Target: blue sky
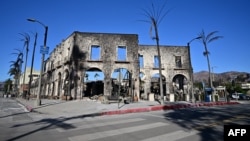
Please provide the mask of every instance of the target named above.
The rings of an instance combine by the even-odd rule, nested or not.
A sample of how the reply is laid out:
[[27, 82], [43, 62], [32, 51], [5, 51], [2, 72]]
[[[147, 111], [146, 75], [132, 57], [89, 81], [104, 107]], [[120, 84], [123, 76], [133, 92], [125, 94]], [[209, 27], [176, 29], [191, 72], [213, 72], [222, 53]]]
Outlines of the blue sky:
[[[117, 33], [126, 33], [139, 34], [139, 44], [155, 44], [155, 41], [151, 39], [149, 34], [150, 24], [138, 21], [147, 19], [142, 14], [142, 8], [148, 8], [152, 1], [157, 5], [164, 3], [164, 0], [0, 0], [0, 6], [1, 28], [0, 33], [1, 45], [0, 60], [1, 64], [0, 75], [0, 81], [4, 81], [10, 77], [8, 73], [10, 65], [9, 61], [13, 61], [17, 58], [12, 54], [17, 49], [23, 50], [23, 42], [19, 40], [22, 36], [18, 33], [29, 33], [31, 36], [30, 48], [27, 66], [31, 66], [31, 60], [34, 37], [32, 33], [38, 32], [37, 48], [35, 56], [34, 69], [40, 70], [41, 55], [38, 48], [43, 45], [44, 33], [44, 28], [37, 23], [28, 22], [26, 18], [34, 18], [40, 21], [49, 27], [47, 44], [50, 48], [50, 51], [64, 39], [68, 37], [73, 31], [92, 32]], [[197, 36], [203, 29], [207, 33], [217, 30], [219, 31], [218, 35], [225, 37], [208, 44], [208, 48], [210, 52], [211, 67], [215, 73], [219, 73], [229, 71], [233, 71], [250, 72], [249, 53], [250, 55], [250, 15], [250, 0], [167, 0], [166, 10], [170, 10], [159, 26], [160, 45], [186, 45], [189, 41]], [[191, 55], [194, 72], [208, 70], [206, 59], [203, 55], [204, 48], [200, 42], [194, 41], [191, 45]]]

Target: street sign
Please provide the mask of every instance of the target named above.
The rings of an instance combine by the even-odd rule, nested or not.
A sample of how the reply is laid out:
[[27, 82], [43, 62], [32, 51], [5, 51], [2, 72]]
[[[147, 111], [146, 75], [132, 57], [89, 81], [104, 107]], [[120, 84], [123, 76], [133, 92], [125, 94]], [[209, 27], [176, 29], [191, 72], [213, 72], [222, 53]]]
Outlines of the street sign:
[[40, 46], [40, 53], [43, 54], [48, 54], [49, 50], [49, 47]]

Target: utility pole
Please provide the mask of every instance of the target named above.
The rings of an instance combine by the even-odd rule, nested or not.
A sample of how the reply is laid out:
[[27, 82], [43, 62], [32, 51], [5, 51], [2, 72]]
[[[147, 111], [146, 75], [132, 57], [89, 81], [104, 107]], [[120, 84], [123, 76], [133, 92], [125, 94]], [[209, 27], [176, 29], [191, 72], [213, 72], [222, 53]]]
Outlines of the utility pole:
[[190, 76], [191, 90], [191, 95], [192, 97], [191, 102], [194, 103], [195, 101], [193, 89], [193, 82], [194, 84], [193, 79], [193, 69], [191, 61], [190, 45], [190, 43], [194, 41], [195, 40], [199, 39], [202, 37], [197, 37], [195, 38], [194, 38], [187, 43], [188, 48], [189, 62], [189, 66], [190, 64], [189, 69], [190, 67], [189, 72]]
[[26, 19], [31, 22], [36, 22], [43, 26], [45, 29], [44, 39], [44, 43], [43, 48], [40, 48], [43, 50], [42, 54], [41, 63], [40, 74], [39, 78], [38, 91], [36, 105], [39, 106], [41, 105], [41, 100], [40, 98], [41, 94], [41, 90], [42, 76], [44, 67], [44, 63], [45, 53], [47, 49], [47, 48], [46, 44], [47, 40], [48, 26], [45, 25], [41, 22], [35, 19]]

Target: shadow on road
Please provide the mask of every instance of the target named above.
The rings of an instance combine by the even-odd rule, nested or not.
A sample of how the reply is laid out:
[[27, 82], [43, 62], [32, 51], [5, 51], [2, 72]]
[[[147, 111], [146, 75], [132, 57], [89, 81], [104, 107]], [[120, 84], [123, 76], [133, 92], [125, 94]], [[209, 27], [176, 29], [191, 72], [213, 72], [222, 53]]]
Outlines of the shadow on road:
[[3, 118], [9, 117], [22, 115], [23, 114], [27, 114], [27, 112], [21, 112], [19, 113], [11, 114], [3, 116], [0, 117], [0, 119]]
[[[232, 106], [241, 106], [239, 105], [233, 105], [214, 107], [206, 107], [192, 108], [180, 109], [172, 110], [164, 114], [166, 120], [170, 121], [188, 130], [196, 130], [200, 131], [199, 134], [201, 138], [201, 141], [218, 141], [223, 140], [223, 124], [235, 124], [234, 121], [235, 115], [243, 117], [237, 119], [237, 122], [243, 122], [250, 123], [249, 114], [245, 111], [246, 109], [232, 108]], [[25, 137], [29, 135], [34, 134], [41, 131], [45, 131], [47, 129], [56, 128], [60, 128], [66, 130], [76, 128], [73, 124], [66, 123], [67, 121], [77, 119], [83, 119], [87, 117], [93, 117], [100, 116], [100, 113], [95, 113], [93, 114], [85, 114], [69, 117], [47, 118], [32, 122], [20, 124], [15, 124], [10, 128], [17, 128], [29, 125], [40, 125], [37, 129], [18, 135], [7, 140], [8, 141], [17, 140]], [[250, 108], [248, 105], [248, 111]], [[239, 115], [240, 112], [243, 115]], [[59, 104], [58, 102], [54, 104]]]
[[79, 116], [66, 117], [52, 118], [48, 118], [42, 119], [38, 121], [28, 123], [18, 124], [13, 125], [11, 128], [16, 128], [24, 126], [31, 125], [43, 124], [44, 126], [41, 127], [37, 129], [17, 136], [9, 139], [6, 141], [10, 141], [17, 140], [24, 137], [35, 133], [44, 130], [52, 128], [60, 128], [66, 130], [76, 128], [76, 127], [71, 124], [65, 123], [67, 121], [75, 119], [82, 119], [87, 117], [91, 117], [100, 116], [100, 114], [98, 113], [94, 114], [78, 115]]
[[[234, 124], [249, 123], [250, 121], [249, 116], [244, 109], [240, 110], [234, 110], [230, 107], [233, 106], [240, 106], [238, 105], [230, 105], [232, 106], [212, 107], [194, 108], [184, 109], [174, 110], [173, 112], [169, 112], [165, 114], [166, 119], [188, 130], [192, 130], [194, 129], [199, 131], [199, 134], [201, 138], [201, 141], [223, 141], [224, 139], [224, 132], [223, 134], [225, 124]], [[243, 113], [241, 115], [237, 114], [239, 113]]]
[[[35, 109], [40, 109], [40, 108], [52, 106], [62, 104], [67, 102], [69, 101], [53, 101], [49, 102], [43, 103], [38, 107], [32, 108]], [[24, 102], [22, 102], [18, 100], [17, 101], [22, 104], [22, 103], [26, 103]]]

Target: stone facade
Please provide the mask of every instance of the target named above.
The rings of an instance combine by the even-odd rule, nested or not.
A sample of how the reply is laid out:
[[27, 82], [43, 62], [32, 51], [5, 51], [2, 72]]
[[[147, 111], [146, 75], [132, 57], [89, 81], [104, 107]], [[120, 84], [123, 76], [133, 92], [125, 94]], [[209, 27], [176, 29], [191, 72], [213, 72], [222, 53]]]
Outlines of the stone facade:
[[[168, 94], [173, 94], [177, 92], [178, 91], [182, 90], [185, 95], [182, 99], [178, 99], [181, 100], [189, 100], [189, 98], [190, 90], [192, 82], [192, 67], [191, 67], [189, 47], [185, 46], [160, 46], [162, 68], [164, 95], [166, 95], [168, 100], [170, 100], [170, 95]], [[144, 64], [140, 64], [140, 70], [142, 79], [144, 86], [144, 97], [147, 97], [147, 94], [152, 93], [152, 88], [154, 84], [152, 84], [155, 80], [156, 74], [159, 74], [159, 66], [157, 61], [158, 55], [156, 46], [152, 45], [140, 45], [139, 48], [139, 53], [142, 58]], [[176, 91], [175, 89], [176, 86]]]
[[[73, 32], [68, 38], [64, 40], [58, 45], [54, 49], [50, 54], [48, 59], [46, 60], [42, 82], [42, 95], [43, 95], [61, 98], [66, 95], [70, 95], [74, 99], [83, 97], [86, 90], [86, 72], [95, 70], [103, 73], [104, 77], [101, 82], [104, 87], [98, 87], [95, 89], [102, 89], [102, 94], [109, 96], [113, 94], [113, 84], [118, 82], [118, 79], [111, 78], [113, 73], [120, 69], [126, 69], [129, 74], [129, 83], [128, 88], [130, 89], [129, 93], [137, 96], [140, 98], [147, 98], [147, 94], [154, 92], [152, 89], [153, 82], [157, 83], [157, 74], [159, 70], [157, 63], [157, 48], [153, 45], [139, 45], [138, 40], [138, 34], [125, 34], [101, 33]], [[178, 87], [178, 90], [182, 89], [185, 94], [189, 94], [184, 90], [188, 90], [188, 84], [191, 84], [192, 69], [190, 59], [189, 47], [185, 46], [160, 46], [162, 65], [162, 73], [164, 77], [164, 93], [168, 98], [170, 93], [174, 93], [174, 86]], [[97, 53], [92, 53], [97, 50]]]
[[[27, 67], [25, 73], [22, 73], [20, 77], [19, 84], [19, 94], [26, 94], [28, 92], [30, 77], [31, 72], [31, 68]], [[30, 93], [35, 93], [36, 91], [35, 86], [33, 89], [33, 85], [34, 86], [36, 85], [34, 84], [36, 80], [38, 80], [40, 72], [36, 70], [33, 69], [32, 72], [31, 84], [31, 88], [32, 92]]]

